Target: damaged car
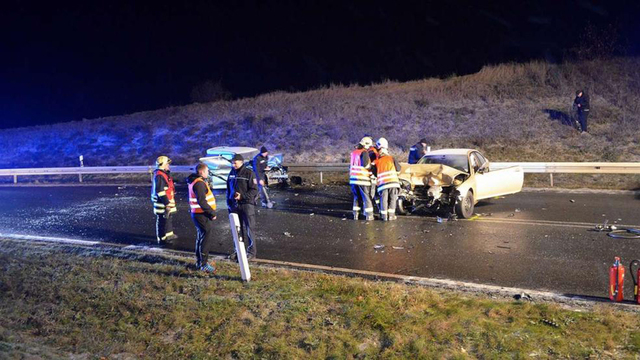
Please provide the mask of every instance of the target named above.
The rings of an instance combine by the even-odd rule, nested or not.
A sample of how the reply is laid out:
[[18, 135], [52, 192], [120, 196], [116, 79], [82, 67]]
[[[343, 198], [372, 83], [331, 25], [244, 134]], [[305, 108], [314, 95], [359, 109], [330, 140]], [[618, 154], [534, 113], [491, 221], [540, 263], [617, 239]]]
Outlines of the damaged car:
[[[252, 161], [253, 157], [259, 153], [258, 149], [250, 147], [222, 146], [207, 149], [207, 156], [199, 159], [199, 161], [207, 165], [209, 169], [210, 177], [210, 185], [212, 189], [226, 189], [226, 182], [229, 174], [232, 168], [231, 160], [235, 154], [241, 154], [245, 160], [245, 165], [253, 170], [253, 165]], [[277, 183], [283, 185], [287, 185], [288, 181], [288, 174], [287, 167], [283, 165], [283, 154], [269, 155], [266, 173], [269, 184]]]
[[491, 169], [489, 160], [478, 151], [473, 149], [443, 149], [430, 152], [422, 157], [417, 164], [401, 164], [401, 170], [399, 176], [401, 187], [398, 199], [397, 210], [399, 214], [406, 214], [423, 208], [431, 211], [446, 210], [462, 218], [470, 218], [473, 214], [475, 205], [480, 200], [520, 192], [523, 186], [524, 174], [523, 169], [519, 166], [514, 166], [498, 169]]

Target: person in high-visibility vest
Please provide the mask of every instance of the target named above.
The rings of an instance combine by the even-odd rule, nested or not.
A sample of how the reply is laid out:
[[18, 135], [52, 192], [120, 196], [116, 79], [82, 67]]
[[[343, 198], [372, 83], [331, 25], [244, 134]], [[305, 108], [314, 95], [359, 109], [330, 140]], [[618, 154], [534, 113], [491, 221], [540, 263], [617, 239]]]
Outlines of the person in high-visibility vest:
[[374, 220], [372, 200], [370, 196], [371, 178], [371, 164], [369, 155], [367, 150], [372, 144], [372, 139], [365, 136], [351, 153], [350, 158], [350, 178], [349, 182], [353, 195], [353, 208], [352, 206], [354, 220], [358, 220], [361, 209], [367, 221]]
[[175, 189], [173, 180], [170, 173], [170, 166], [171, 160], [166, 156], [159, 156], [156, 161], [156, 168], [153, 173], [152, 178], [152, 182], [151, 199], [156, 217], [156, 232], [158, 244], [179, 238], [173, 233], [172, 216], [177, 210], [175, 200]]
[[189, 194], [189, 201], [191, 216], [196, 228], [197, 234], [195, 250], [196, 258], [196, 269], [210, 273], [215, 273], [215, 267], [208, 262], [208, 258], [212, 243], [213, 222], [216, 218], [216, 203], [215, 198], [208, 184], [209, 170], [205, 164], [199, 163], [196, 167], [196, 173], [190, 175], [187, 179]]
[[384, 138], [380, 138], [377, 143], [380, 155], [375, 165], [375, 169], [377, 177], [377, 190], [380, 196], [380, 216], [383, 221], [396, 220], [396, 207], [400, 185], [398, 174], [400, 170], [400, 164], [389, 154], [388, 147], [388, 141]]

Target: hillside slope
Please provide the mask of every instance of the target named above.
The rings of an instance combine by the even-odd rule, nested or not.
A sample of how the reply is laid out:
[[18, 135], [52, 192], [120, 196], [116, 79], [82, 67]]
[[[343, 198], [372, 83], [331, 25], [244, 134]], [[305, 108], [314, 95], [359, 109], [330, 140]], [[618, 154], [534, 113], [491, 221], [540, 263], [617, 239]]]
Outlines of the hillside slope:
[[[368, 86], [339, 86], [298, 93], [275, 92], [253, 98], [169, 108], [127, 115], [0, 131], [0, 167], [78, 166], [78, 155], [84, 155], [86, 166], [151, 164], [159, 154], [168, 154], [176, 164], [193, 164], [209, 147], [221, 145], [259, 146], [264, 144], [275, 152], [283, 152], [288, 162], [343, 162], [355, 143], [365, 134], [387, 137], [393, 154], [401, 154], [404, 162], [409, 147], [421, 137], [426, 137], [433, 148], [454, 147], [473, 147], [484, 151], [492, 161], [639, 161], [640, 59], [626, 58], [557, 65], [538, 62], [487, 66], [476, 74], [446, 79], [429, 79], [404, 83], [390, 82]], [[591, 99], [590, 134], [581, 135], [562, 122], [563, 113], [568, 114], [576, 88], [588, 87]]]

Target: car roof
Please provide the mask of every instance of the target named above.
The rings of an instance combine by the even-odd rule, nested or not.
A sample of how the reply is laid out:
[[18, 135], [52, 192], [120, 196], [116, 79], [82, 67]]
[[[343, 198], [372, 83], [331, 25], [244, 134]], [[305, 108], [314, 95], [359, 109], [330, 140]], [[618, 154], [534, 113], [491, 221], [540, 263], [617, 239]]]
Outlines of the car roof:
[[474, 149], [438, 149], [440, 150], [435, 150], [428, 153], [424, 156], [431, 155], [466, 155], [473, 151], [478, 151]]
[[246, 147], [221, 146], [217, 147], [214, 147], [207, 150], [207, 155], [212, 156], [210, 155], [233, 154], [240, 154], [244, 155], [249, 154], [257, 154], [259, 150], [251, 147]]

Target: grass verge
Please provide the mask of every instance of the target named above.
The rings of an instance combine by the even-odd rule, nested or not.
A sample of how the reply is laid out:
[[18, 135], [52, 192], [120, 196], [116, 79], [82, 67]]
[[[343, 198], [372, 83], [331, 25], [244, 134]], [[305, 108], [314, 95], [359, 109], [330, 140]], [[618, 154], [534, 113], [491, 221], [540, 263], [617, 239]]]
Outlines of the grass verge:
[[640, 347], [640, 315], [601, 305], [590, 311], [571, 311], [552, 304], [496, 300], [484, 296], [434, 290], [416, 286], [257, 266], [252, 269], [253, 282], [246, 284], [239, 281], [237, 265], [225, 262], [219, 264], [218, 274], [212, 277], [189, 270], [190, 259], [159, 255], [153, 256], [120, 251], [0, 240], [0, 356], [20, 358], [31, 356], [50, 358], [76, 356], [118, 358], [347, 358], [487, 358], [500, 357], [581, 358], [588, 357], [637, 359]]

